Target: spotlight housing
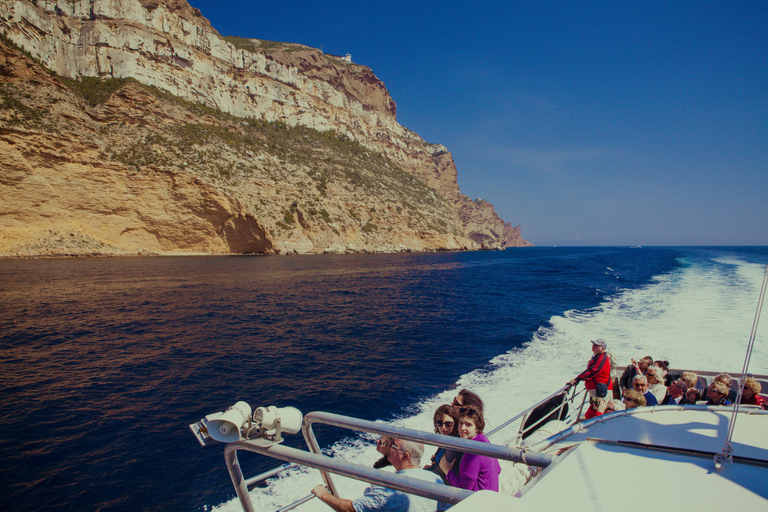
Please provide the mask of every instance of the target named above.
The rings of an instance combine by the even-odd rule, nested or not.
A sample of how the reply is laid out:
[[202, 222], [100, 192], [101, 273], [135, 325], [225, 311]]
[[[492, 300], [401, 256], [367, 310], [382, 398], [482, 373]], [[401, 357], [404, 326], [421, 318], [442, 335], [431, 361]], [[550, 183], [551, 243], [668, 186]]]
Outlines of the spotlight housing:
[[265, 446], [283, 441], [282, 432], [294, 434], [299, 432], [303, 425], [303, 415], [299, 410], [293, 407], [285, 407], [281, 408], [274, 406], [256, 408], [251, 417], [251, 408], [245, 401], [239, 401], [225, 411], [211, 414], [197, 422], [189, 425], [190, 429], [195, 437], [203, 447], [216, 442], [230, 443], [245, 440], [252, 440]]

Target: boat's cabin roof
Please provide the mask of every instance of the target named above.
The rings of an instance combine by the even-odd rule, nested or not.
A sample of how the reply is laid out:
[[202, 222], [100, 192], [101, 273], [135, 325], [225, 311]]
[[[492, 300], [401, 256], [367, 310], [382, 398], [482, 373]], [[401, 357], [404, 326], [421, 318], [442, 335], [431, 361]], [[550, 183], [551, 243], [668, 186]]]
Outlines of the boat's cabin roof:
[[483, 498], [483, 493], [478, 493], [453, 508], [458, 512], [473, 510], [573, 510], [593, 511], [617, 508], [623, 510], [647, 510], [651, 503], [671, 505], [684, 502], [686, 508], [702, 510], [728, 510], [735, 506], [744, 510], [761, 510], [765, 508], [768, 492], [768, 413], [751, 408], [738, 414], [732, 441], [733, 463], [727, 464], [719, 471], [715, 469], [714, 454], [722, 452], [733, 408], [680, 408], [667, 406], [605, 415], [575, 427], [573, 433], [552, 446], [549, 450], [566, 450], [557, 461], [545, 469], [516, 496], [508, 499], [497, 496]]
[[[596, 438], [606, 442], [635, 443], [643, 445], [711, 453], [718, 453], [722, 450], [729, 426], [733, 408], [729, 407], [720, 408], [659, 406], [654, 408], [638, 408], [628, 413], [609, 414], [584, 423], [582, 429], [568, 438], [571, 443]], [[750, 458], [768, 463], [767, 413], [758, 408], [741, 406], [731, 442], [734, 456]]]

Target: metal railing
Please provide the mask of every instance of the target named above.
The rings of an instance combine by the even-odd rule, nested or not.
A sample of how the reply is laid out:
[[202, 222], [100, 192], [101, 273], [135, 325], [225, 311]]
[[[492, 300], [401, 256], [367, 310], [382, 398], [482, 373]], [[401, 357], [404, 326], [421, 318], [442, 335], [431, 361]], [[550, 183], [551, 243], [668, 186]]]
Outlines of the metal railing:
[[[423, 443], [444, 448], [542, 467], [548, 466], [554, 459], [553, 455], [533, 451], [447, 436], [324, 412], [312, 412], [304, 417], [302, 429], [309, 452], [289, 447], [263, 439], [255, 439], [228, 443], [225, 448], [225, 461], [239, 500], [245, 512], [256, 512], [247, 490], [249, 486], [298, 465], [319, 469], [329, 491], [334, 495], [339, 496], [330, 474], [336, 474], [451, 504], [456, 504], [471, 495], [471, 491], [391, 473], [322, 455], [311, 425], [317, 423]], [[243, 475], [237, 455], [240, 450], [254, 452], [291, 463], [246, 480]], [[314, 496], [310, 495], [279, 510], [287, 511], [310, 500]]]
[[[510, 419], [493, 429], [487, 434], [489, 438], [506, 428], [519, 422], [519, 427], [515, 438], [508, 443], [518, 447], [526, 435], [553, 419], [559, 419], [570, 425], [578, 420], [588, 395], [583, 386], [573, 386], [567, 385], [542, 400], [516, 416]], [[536, 410], [555, 399], [557, 399], [563, 395], [559, 405], [546, 411], [536, 420], [528, 425], [528, 420]], [[563, 411], [568, 406], [568, 413]], [[577, 405], [578, 409], [571, 409]]]

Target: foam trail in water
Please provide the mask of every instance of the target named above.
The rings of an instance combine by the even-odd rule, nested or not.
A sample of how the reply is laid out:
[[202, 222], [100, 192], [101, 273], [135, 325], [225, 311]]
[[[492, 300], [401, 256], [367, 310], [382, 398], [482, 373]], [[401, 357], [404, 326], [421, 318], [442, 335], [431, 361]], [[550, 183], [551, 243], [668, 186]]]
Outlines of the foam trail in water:
[[[590, 339], [605, 338], [617, 364], [622, 365], [646, 355], [670, 361], [672, 367], [737, 373], [741, 371], [754, 318], [764, 267], [734, 259], [709, 260], [683, 261], [684, 266], [673, 272], [655, 278], [653, 283], [645, 287], [621, 292], [608, 299], [599, 307], [589, 311], [570, 311], [551, 319], [551, 327], [541, 328], [527, 345], [494, 358], [487, 367], [463, 376], [458, 384], [478, 393], [486, 403], [487, 431], [552, 393], [585, 368], [591, 353]], [[308, 494], [313, 487], [322, 482], [319, 472], [311, 469], [291, 472], [271, 481], [266, 491], [258, 489], [251, 495], [256, 510], [275, 510]], [[328, 453], [354, 463], [370, 466], [378, 457], [371, 439], [346, 438], [332, 447]], [[456, 390], [444, 392], [415, 405], [416, 414], [394, 422], [407, 427], [430, 431], [433, 411], [441, 404], [450, 402], [455, 394]], [[749, 371], [756, 374], [768, 374], [768, 318], [760, 325]], [[334, 476], [340, 495], [352, 499], [362, 494], [367, 484], [353, 480]], [[224, 512], [241, 510], [238, 499], [218, 505], [214, 510]], [[327, 511], [329, 507], [313, 499], [301, 511]], [[502, 442], [512, 435], [502, 431], [493, 441]], [[434, 450], [427, 446], [426, 461]]]

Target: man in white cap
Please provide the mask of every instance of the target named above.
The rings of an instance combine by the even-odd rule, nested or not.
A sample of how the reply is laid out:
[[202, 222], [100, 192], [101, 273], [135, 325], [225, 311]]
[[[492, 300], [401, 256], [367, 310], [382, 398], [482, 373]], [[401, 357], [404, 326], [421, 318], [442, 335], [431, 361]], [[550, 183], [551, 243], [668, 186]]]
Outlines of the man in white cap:
[[605, 398], [609, 389], [612, 389], [611, 376], [611, 366], [610, 359], [606, 353], [607, 343], [603, 338], [591, 341], [593, 355], [588, 364], [587, 369], [567, 384], [574, 385], [581, 381], [585, 381], [585, 387], [591, 395], [600, 398]]

